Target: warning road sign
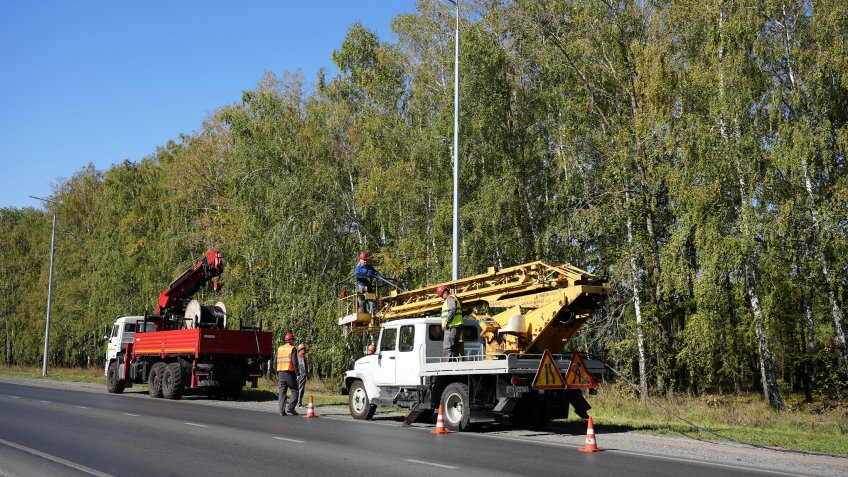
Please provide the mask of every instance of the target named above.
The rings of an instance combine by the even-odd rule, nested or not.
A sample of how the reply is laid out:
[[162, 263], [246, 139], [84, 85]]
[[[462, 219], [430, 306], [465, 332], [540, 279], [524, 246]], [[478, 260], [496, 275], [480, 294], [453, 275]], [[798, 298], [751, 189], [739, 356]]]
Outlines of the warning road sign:
[[535, 377], [531, 387], [536, 390], [557, 389], [563, 389], [566, 387], [558, 368], [549, 351], [545, 350]]
[[578, 352], [574, 352], [572, 356], [571, 362], [565, 376], [565, 387], [570, 389], [591, 388], [596, 388], [596, 382], [588, 371], [584, 362]]

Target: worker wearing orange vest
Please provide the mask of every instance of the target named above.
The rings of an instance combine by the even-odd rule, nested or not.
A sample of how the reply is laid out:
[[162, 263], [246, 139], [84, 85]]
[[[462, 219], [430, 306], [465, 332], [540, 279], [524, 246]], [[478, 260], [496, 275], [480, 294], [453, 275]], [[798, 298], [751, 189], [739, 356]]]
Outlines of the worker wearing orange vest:
[[[296, 349], [294, 345], [294, 335], [289, 331], [284, 338], [285, 343], [278, 347], [276, 354], [276, 370], [278, 375], [279, 385], [279, 407], [280, 415], [284, 416], [288, 414], [295, 415], [299, 414], [294, 410], [298, 402], [298, 385], [296, 379], [298, 372], [298, 362], [296, 354]], [[291, 404], [287, 406], [287, 390], [291, 388]]]

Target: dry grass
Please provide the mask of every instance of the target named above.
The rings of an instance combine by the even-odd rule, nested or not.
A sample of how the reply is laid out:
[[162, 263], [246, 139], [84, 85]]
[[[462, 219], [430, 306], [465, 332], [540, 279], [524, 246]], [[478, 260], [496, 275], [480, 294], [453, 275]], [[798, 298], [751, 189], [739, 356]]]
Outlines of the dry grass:
[[[754, 445], [842, 455], [848, 455], [848, 404], [837, 401], [821, 400], [806, 404], [796, 396], [787, 396], [787, 410], [780, 412], [773, 411], [759, 395], [721, 395], [654, 397], [648, 402], [639, 401], [630, 389], [614, 385], [605, 385], [599, 388], [597, 396], [589, 396], [596, 422], [635, 429], [653, 433], [683, 435], [700, 439], [720, 441], [724, 438]], [[688, 424], [670, 413], [684, 419], [698, 427]]]

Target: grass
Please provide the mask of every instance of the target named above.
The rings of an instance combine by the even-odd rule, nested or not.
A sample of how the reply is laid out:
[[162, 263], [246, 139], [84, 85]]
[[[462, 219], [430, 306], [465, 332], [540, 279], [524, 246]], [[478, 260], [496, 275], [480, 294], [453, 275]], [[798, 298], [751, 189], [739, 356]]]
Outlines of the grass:
[[[703, 440], [728, 442], [726, 438], [753, 445], [848, 456], [848, 402], [821, 399], [810, 403], [803, 403], [799, 396], [786, 396], [787, 411], [775, 412], [766, 405], [760, 395], [722, 395], [651, 397], [654, 401], [672, 413], [697, 426], [693, 426], [671, 415], [652, 401], [644, 402], [637, 399], [629, 388], [612, 384], [605, 384], [599, 387], [596, 395], [586, 396], [593, 407], [591, 412], [596, 425], [625, 432], [634, 431], [660, 435], [683, 436]], [[42, 378], [40, 367], [0, 367], [1, 376], [106, 384], [101, 368], [50, 368], [48, 377]], [[347, 405], [347, 396], [341, 396], [335, 383], [310, 380], [307, 384], [307, 393], [313, 394], [316, 405]], [[244, 389], [241, 399], [256, 401], [276, 401], [277, 383], [260, 377], [258, 389]], [[575, 421], [573, 425], [584, 425]]]
[[[593, 406], [592, 414], [596, 424], [661, 435], [685, 436], [701, 440], [724, 441], [732, 440], [753, 445], [848, 456], [848, 402], [821, 400], [804, 404], [799, 397], [792, 395], [786, 397], [787, 410], [780, 412], [773, 411], [758, 394], [722, 395], [652, 397], [653, 402], [640, 402], [629, 389], [613, 385], [604, 385], [598, 389], [598, 394], [586, 397]], [[695, 426], [673, 416], [669, 412], [684, 419]]]

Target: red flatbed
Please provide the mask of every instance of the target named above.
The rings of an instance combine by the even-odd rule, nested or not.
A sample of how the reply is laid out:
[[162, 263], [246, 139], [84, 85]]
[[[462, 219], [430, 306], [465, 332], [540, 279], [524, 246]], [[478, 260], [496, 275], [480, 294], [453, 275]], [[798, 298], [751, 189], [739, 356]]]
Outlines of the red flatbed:
[[141, 332], [135, 334], [132, 350], [132, 354], [137, 357], [150, 356], [158, 356], [162, 358], [168, 355], [176, 355], [200, 357], [206, 355], [225, 354], [231, 356], [237, 356], [271, 358], [273, 354], [272, 333], [268, 332], [243, 330], [229, 330], [194, 328], [193, 329]]

